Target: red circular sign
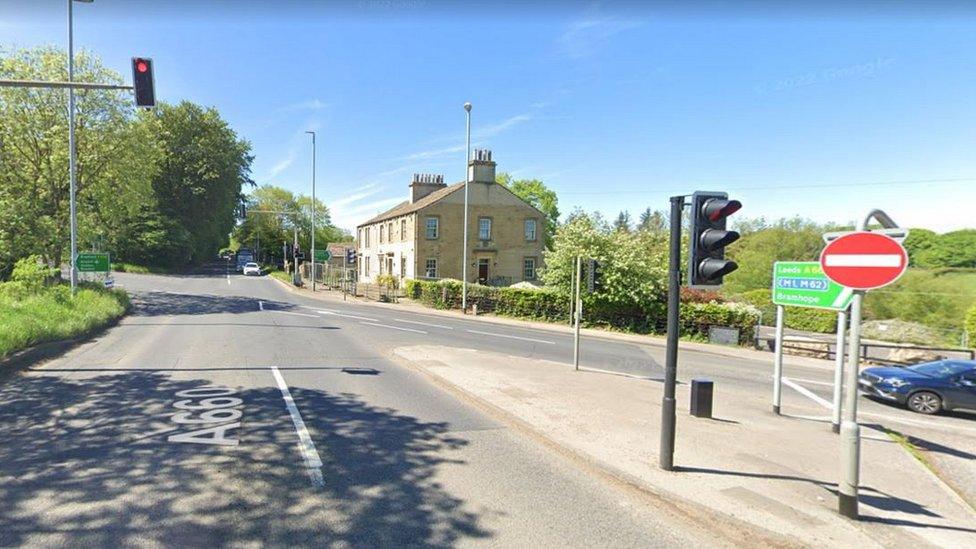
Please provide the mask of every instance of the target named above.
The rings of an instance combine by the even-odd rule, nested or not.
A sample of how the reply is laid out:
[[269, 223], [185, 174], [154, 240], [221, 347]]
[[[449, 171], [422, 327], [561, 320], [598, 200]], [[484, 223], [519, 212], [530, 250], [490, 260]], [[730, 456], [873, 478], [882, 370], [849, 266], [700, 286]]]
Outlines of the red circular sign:
[[908, 261], [907, 253], [900, 243], [885, 234], [867, 232], [855, 232], [843, 236], [829, 243], [821, 253], [820, 263], [824, 273], [828, 278], [840, 285], [858, 290], [867, 290], [885, 286], [893, 282], [903, 274], [907, 267]]

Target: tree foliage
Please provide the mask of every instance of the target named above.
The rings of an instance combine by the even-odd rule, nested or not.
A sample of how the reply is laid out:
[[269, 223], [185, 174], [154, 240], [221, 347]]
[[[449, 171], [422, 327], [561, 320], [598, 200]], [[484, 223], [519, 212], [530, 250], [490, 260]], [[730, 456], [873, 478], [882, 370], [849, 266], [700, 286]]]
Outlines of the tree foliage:
[[728, 247], [726, 251], [729, 258], [737, 262], [739, 269], [725, 278], [724, 289], [728, 294], [736, 294], [759, 288], [770, 289], [772, 282], [772, 270], [774, 261], [817, 261], [824, 244], [822, 234], [833, 228], [800, 218], [784, 219], [769, 224], [765, 219], [744, 220], [735, 226], [741, 234], [741, 239]]
[[558, 198], [555, 192], [547, 187], [540, 179], [528, 179], [514, 180], [510, 174], [502, 172], [496, 176], [496, 182], [506, 187], [523, 200], [544, 213], [546, 217], [545, 242], [547, 249], [551, 249], [553, 241], [559, 222]]

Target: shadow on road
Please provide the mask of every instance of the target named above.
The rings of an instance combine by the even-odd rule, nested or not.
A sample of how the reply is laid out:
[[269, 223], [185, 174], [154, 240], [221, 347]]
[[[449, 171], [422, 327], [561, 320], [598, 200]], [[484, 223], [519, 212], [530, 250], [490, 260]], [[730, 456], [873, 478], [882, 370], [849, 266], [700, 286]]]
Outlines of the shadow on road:
[[425, 422], [389, 409], [367, 405], [356, 395], [292, 388], [292, 396], [302, 413], [324, 463], [325, 488], [313, 488], [305, 473], [296, 435], [277, 387], [243, 389], [236, 395], [244, 400], [239, 447], [168, 442], [166, 429], [196, 429], [171, 423], [176, 392], [209, 384], [209, 379], [175, 380], [167, 372], [128, 372], [73, 380], [39, 373], [18, 378], [0, 386], [0, 494], [4, 509], [0, 516], [0, 546], [42, 545], [103, 546], [150, 545], [177, 546], [417, 546], [449, 547], [464, 539], [491, 537], [463, 501], [445, 491], [433, 476], [440, 465], [459, 462], [448, 456], [467, 441], [449, 433], [446, 423]]
[[[132, 294], [133, 316], [163, 316], [196, 315], [230, 313], [234, 314], [260, 312], [258, 300], [252, 297], [236, 296], [225, 296], [201, 294], [182, 294], [170, 292], [136, 292]], [[288, 311], [298, 308], [294, 305], [284, 302], [263, 300], [263, 306], [268, 310]]]

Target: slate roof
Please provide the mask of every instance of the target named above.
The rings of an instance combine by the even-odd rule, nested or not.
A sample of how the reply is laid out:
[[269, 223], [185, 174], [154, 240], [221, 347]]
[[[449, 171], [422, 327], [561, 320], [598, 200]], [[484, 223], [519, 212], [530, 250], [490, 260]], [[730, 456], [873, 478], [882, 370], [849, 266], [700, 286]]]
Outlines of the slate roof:
[[434, 191], [413, 203], [405, 201], [382, 213], [358, 225], [357, 228], [415, 212], [443, 198], [464, 187], [464, 182], [460, 182]]

